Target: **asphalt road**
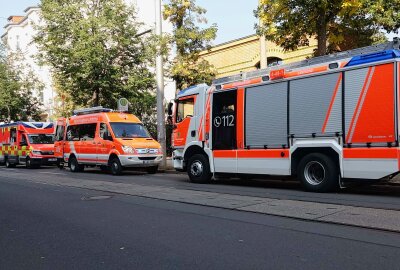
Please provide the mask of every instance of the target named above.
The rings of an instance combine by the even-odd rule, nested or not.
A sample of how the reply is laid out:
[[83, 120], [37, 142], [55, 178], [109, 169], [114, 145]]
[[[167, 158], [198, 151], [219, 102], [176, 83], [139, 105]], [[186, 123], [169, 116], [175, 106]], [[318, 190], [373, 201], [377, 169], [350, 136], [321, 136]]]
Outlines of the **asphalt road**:
[[[329, 224], [308, 222], [293, 219], [157, 200], [86, 190], [38, 184], [6, 177], [0, 172], [0, 269], [400, 269], [400, 234]], [[93, 176], [116, 180], [110, 176], [93, 173], [78, 175], [83, 178]], [[149, 181], [160, 181], [162, 175], [156, 176], [138, 175]], [[39, 170], [35, 172], [53, 173], [54, 177], [63, 177], [53, 170]], [[18, 171], [26, 174], [28, 179], [30, 171]]]
[[[123, 176], [114, 176], [102, 172], [98, 169], [94, 168], [86, 168], [85, 172], [75, 174], [70, 172], [69, 169], [61, 170], [51, 167], [34, 170], [29, 170], [22, 167], [16, 169], [12, 169], [11, 172], [25, 175], [36, 174], [45, 176], [68, 177], [98, 181], [107, 181], [125, 183], [130, 183], [168, 187], [179, 189], [204, 191], [249, 196], [266, 197], [276, 199], [284, 199], [304, 201], [348, 205], [384, 209], [400, 210], [400, 184], [396, 186], [384, 186], [374, 185], [356, 186], [342, 190], [337, 193], [332, 193], [324, 194], [305, 192], [299, 183], [294, 181], [283, 181], [278, 179], [260, 180], [238, 180], [240, 179], [214, 181], [209, 184], [194, 184], [189, 182], [187, 174], [165, 174], [161, 173], [153, 175], [149, 175], [145, 173], [130, 171], [125, 172]], [[0, 172], [10, 172], [10, 170], [0, 166]]]

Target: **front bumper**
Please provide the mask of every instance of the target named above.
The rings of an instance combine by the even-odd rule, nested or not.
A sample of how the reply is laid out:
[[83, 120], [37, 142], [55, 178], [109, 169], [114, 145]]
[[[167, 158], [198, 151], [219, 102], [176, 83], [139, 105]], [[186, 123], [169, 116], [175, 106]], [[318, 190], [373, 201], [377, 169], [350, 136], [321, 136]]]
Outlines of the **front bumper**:
[[184, 170], [184, 162], [183, 153], [183, 149], [177, 149], [173, 151], [172, 156], [174, 169], [180, 171]]
[[57, 162], [57, 158], [53, 157], [31, 157], [30, 160], [32, 165], [55, 165]]
[[151, 167], [158, 166], [162, 160], [162, 155], [138, 155], [140, 156], [134, 155], [120, 155], [119, 158], [120, 162], [123, 167]]

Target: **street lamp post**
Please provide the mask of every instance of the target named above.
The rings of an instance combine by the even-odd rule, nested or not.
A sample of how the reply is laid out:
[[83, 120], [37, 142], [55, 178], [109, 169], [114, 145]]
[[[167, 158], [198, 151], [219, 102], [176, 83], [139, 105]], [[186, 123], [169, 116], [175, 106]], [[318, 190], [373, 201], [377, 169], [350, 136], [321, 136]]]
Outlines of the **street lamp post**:
[[[166, 139], [164, 103], [164, 83], [163, 64], [163, 60], [161, 52], [161, 47], [162, 46], [158, 45], [158, 50], [156, 60], [156, 69], [157, 91], [157, 137], [158, 141], [161, 145], [163, 155], [163, 159], [160, 165], [161, 169], [166, 169]], [[155, 0], [156, 21], [155, 30], [157, 36], [160, 37], [162, 36], [162, 23], [161, 4], [161, 0]]]

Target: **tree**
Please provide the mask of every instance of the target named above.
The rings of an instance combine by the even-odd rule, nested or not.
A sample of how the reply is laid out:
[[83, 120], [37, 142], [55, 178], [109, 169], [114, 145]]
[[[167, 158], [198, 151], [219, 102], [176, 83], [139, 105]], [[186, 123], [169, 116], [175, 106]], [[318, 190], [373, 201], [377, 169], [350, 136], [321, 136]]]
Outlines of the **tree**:
[[150, 69], [154, 56], [145, 36], [140, 35], [141, 24], [137, 22], [136, 15], [134, 8], [126, 5], [123, 0], [42, 0], [41, 5], [43, 21], [43, 25], [38, 27], [39, 33], [35, 40], [42, 52], [41, 59], [51, 66], [56, 84], [60, 92], [65, 94], [77, 107], [96, 106], [100, 105], [112, 108], [117, 107], [117, 100], [122, 97], [126, 98], [132, 103], [140, 103], [143, 99], [148, 107], [138, 115], [151, 111], [154, 107], [155, 102], [154, 87], [154, 76]]
[[316, 37], [318, 45], [314, 55], [319, 56], [332, 51], [339, 51], [372, 44], [378, 40], [382, 40], [381, 28], [387, 31], [397, 31], [399, 26], [400, 12], [400, 0], [384, 1], [386, 0], [334, 0], [330, 1], [326, 0], [260, 0], [259, 8], [255, 11], [255, 16], [260, 19], [260, 23], [257, 27], [257, 32], [261, 35], [265, 35], [266, 39], [270, 40], [281, 46], [286, 50], [293, 50], [301, 46], [309, 45], [309, 38]]
[[217, 30], [216, 24], [213, 24], [209, 27], [201, 28], [195, 23], [208, 23], [204, 16], [206, 10], [196, 5], [195, 0], [170, 0], [169, 3], [164, 5], [164, 10], [163, 14], [165, 20], [169, 20], [173, 26], [173, 33], [171, 38], [171, 42], [176, 48], [177, 54], [170, 71], [172, 77], [176, 82], [178, 89], [183, 89], [189, 86], [199, 83], [209, 83], [215, 77], [216, 72], [213, 66], [207, 61], [200, 57], [200, 52], [210, 48], [210, 42], [215, 39]]
[[16, 121], [21, 120], [26, 121], [31, 119], [37, 121], [41, 120], [41, 116], [42, 112], [41, 107], [42, 105], [37, 97], [37, 93], [40, 92], [42, 86], [33, 73], [29, 70], [23, 70], [27, 73], [23, 74], [21, 69], [16, 68], [12, 63], [10, 56], [6, 57], [3, 50], [0, 54], [0, 121], [11, 120]]

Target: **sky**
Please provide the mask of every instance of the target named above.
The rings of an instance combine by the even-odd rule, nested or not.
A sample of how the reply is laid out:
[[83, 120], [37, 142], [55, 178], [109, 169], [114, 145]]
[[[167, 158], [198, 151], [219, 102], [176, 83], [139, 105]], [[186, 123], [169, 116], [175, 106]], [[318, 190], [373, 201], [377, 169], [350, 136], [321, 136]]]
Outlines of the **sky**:
[[[206, 19], [207, 17], [209, 23], [216, 23], [218, 26], [218, 31], [216, 40], [212, 43], [218, 44], [245, 36], [250, 35], [255, 33], [254, 26], [256, 20], [253, 14], [253, 10], [257, 7], [258, 0], [197, 0], [196, 3], [207, 10]], [[24, 15], [24, 10], [29, 6], [35, 6], [41, 1], [37, 0], [0, 0], [0, 35], [4, 33], [3, 27], [7, 22], [6, 18], [7, 18], [11, 15]], [[144, 0], [147, 1], [155, 1], [153, 0]]]

